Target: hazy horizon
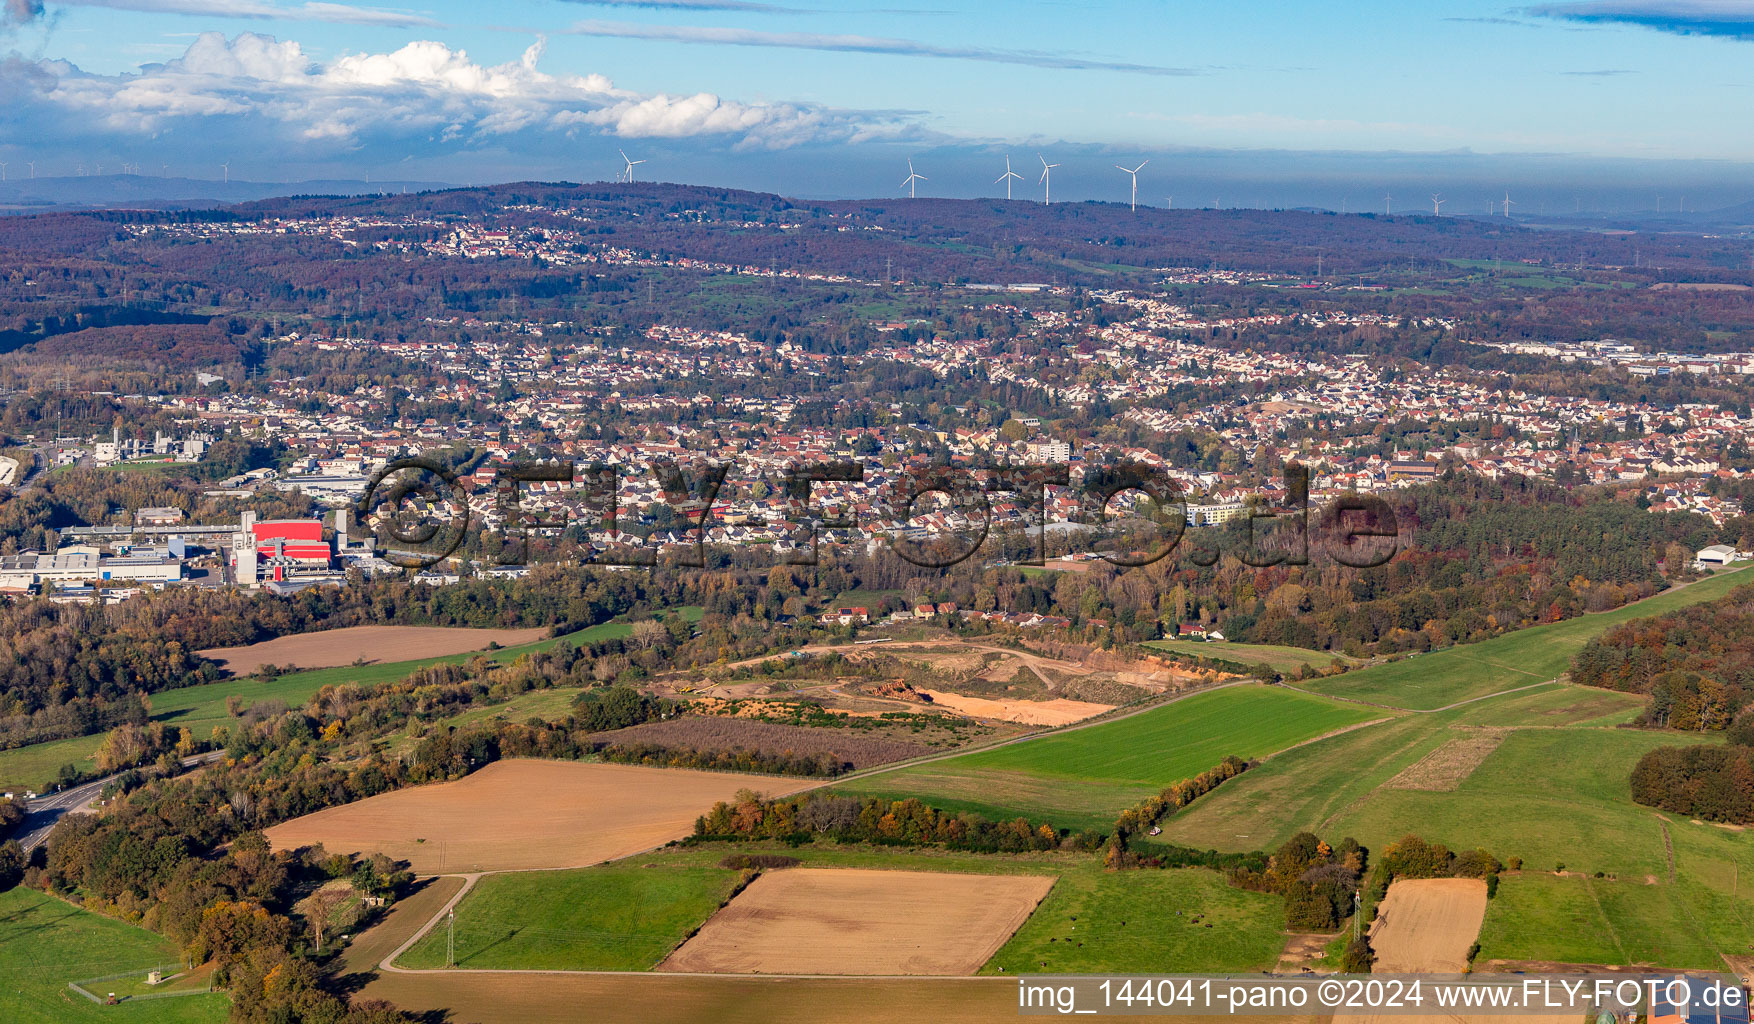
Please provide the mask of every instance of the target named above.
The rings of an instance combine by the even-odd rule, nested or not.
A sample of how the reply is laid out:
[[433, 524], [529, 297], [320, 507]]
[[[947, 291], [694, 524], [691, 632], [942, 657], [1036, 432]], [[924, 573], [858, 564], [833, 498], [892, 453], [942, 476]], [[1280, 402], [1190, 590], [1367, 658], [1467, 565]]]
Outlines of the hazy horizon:
[[0, 10], [0, 157], [10, 178], [65, 176], [128, 164], [143, 173], [218, 179], [224, 161], [238, 180], [386, 179], [458, 182], [611, 179], [623, 170], [619, 149], [644, 162], [635, 175], [814, 198], [897, 196], [911, 155], [925, 196], [995, 196], [1007, 153], [1021, 176], [1014, 195], [1040, 197], [1038, 152], [1056, 163], [1056, 197], [1125, 200], [1128, 181], [1113, 165], [1146, 161], [1138, 196], [1151, 204], [1380, 208], [1420, 209], [1442, 191], [1448, 212], [1477, 212], [1509, 189], [1520, 206], [1651, 212], [1686, 200], [1704, 210], [1754, 199], [1754, 133], [1737, 130], [1753, 97], [1754, 5], [1683, 0], [1597, 0], [1514, 8], [1473, 0], [1428, 10], [1370, 1], [1337, 14], [1315, 6], [1266, 1], [1221, 8], [1140, 3], [1012, 5], [998, 18], [981, 8], [879, 9], [712, 0], [511, 0], [488, 11], [447, 0], [417, 10], [338, 3], [195, 0], [8, 0]]

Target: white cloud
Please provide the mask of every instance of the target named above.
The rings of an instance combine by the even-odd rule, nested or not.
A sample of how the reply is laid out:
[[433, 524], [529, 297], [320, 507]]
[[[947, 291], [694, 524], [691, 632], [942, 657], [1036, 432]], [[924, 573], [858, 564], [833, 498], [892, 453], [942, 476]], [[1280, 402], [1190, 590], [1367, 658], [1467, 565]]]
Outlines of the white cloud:
[[199, 35], [179, 58], [122, 75], [90, 74], [65, 61], [13, 59], [0, 68], [0, 89], [22, 100], [0, 122], [14, 122], [27, 137], [33, 122], [46, 135], [70, 137], [81, 130], [143, 138], [181, 129], [209, 130], [202, 118], [231, 118], [223, 130], [239, 136], [343, 148], [374, 141], [474, 143], [519, 132], [573, 133], [583, 129], [626, 137], [711, 138], [738, 146], [784, 147], [814, 141], [851, 140], [894, 129], [893, 119], [797, 104], [740, 102], [705, 93], [688, 96], [648, 95], [619, 89], [604, 75], [550, 74], [539, 69], [544, 44], [535, 43], [517, 60], [494, 66], [482, 65], [439, 41], [415, 41], [391, 52], [348, 54], [323, 63], [310, 58], [298, 43], [249, 32], [230, 38], [213, 31]]

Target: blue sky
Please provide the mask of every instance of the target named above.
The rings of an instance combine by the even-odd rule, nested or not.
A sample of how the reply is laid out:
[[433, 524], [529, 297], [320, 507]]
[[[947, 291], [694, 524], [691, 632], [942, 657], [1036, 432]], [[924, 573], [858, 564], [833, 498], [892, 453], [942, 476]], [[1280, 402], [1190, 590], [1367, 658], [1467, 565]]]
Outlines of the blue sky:
[[640, 174], [812, 195], [892, 195], [912, 154], [932, 195], [990, 194], [1006, 152], [1026, 175], [1021, 194], [1036, 195], [1040, 151], [1061, 162], [1055, 192], [1069, 199], [1124, 195], [1126, 180], [1112, 165], [1150, 159], [1140, 189], [1156, 204], [1180, 187], [1188, 205], [1251, 205], [1256, 202], [1380, 203], [1383, 190], [1407, 193], [1395, 207], [1419, 205], [1426, 185], [1458, 190], [1450, 200], [1467, 213], [1501, 183], [1554, 203], [1586, 191], [1598, 207], [1691, 190], [1696, 204], [1748, 199], [1754, 136], [1754, 0], [1599, 0], [1519, 6], [1464, 0], [1400, 3], [1170, 2], [966, 4], [957, 0], [877, 0], [868, 4], [726, 0], [429, 2], [407, 7], [303, 0], [0, 0], [7, 17], [0, 41], [0, 160], [36, 160], [39, 176], [107, 162], [205, 178], [230, 159], [233, 176], [266, 180], [328, 176], [477, 181], [523, 178], [607, 179], [619, 171], [618, 147], [649, 160]]

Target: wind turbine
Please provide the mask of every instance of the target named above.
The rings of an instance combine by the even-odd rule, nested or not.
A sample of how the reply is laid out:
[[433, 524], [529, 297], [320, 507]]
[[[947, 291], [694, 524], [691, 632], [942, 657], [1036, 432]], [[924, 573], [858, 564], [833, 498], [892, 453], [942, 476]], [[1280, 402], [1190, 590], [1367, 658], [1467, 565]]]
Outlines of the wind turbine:
[[1049, 205], [1051, 201], [1051, 169], [1060, 166], [1058, 163], [1050, 164], [1038, 152], [1038, 160], [1042, 162], [1043, 170], [1038, 182], [1044, 184], [1044, 205]]
[[1006, 171], [997, 179], [995, 179], [995, 183], [1002, 182], [1006, 183], [1008, 201], [1012, 199], [1012, 184], [1011, 179], [1022, 180], [1021, 176], [1012, 171], [1008, 155], [1006, 158]]
[[1167, 209], [1173, 210], [1173, 196], [1166, 196], [1165, 199], [1166, 199]]
[[1137, 174], [1148, 162], [1148, 158], [1132, 170], [1120, 165], [1114, 165], [1117, 169], [1129, 174], [1131, 178], [1131, 210], [1136, 213], [1137, 181]]
[[1510, 218], [1510, 207], [1515, 203], [1510, 198], [1508, 191], [1507, 191], [1503, 200], [1504, 217]]
[[1441, 193], [1436, 193], [1432, 195], [1432, 199], [1434, 210], [1434, 216], [1441, 216], [1441, 205], [1446, 201], [1441, 198]]
[[628, 158], [624, 150], [617, 149], [626, 164], [624, 172], [628, 183], [632, 183], [634, 179], [634, 174], [633, 169], [635, 165], [646, 162], [644, 159], [636, 161]]
[[3, 181], [7, 180], [6, 173], [6, 169], [8, 165], [6, 162], [0, 162], [0, 181]]
[[909, 173], [907, 178], [902, 182], [900, 187], [908, 187], [910, 200], [915, 198], [915, 182], [919, 180], [929, 180], [924, 176], [918, 175], [914, 170], [911, 161], [911, 158], [908, 159], [908, 167]]
[[28, 161], [29, 173], [30, 178], [34, 179], [35, 175], [34, 169], [35, 163], [34, 161]]
[[229, 161], [222, 163], [222, 172], [223, 176], [222, 180], [225, 184], [229, 182]]
[[1385, 193], [1384, 197], [1385, 205], [1385, 216], [1390, 214], [1390, 204], [1392, 201], [1392, 195]]

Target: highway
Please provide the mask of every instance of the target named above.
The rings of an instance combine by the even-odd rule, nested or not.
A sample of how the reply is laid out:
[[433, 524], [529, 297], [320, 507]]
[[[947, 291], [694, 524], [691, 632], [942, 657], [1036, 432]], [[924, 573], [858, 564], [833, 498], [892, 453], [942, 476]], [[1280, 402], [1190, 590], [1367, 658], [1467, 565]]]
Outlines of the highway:
[[[118, 774], [78, 785], [56, 793], [44, 795], [29, 801], [27, 814], [18, 827], [17, 837], [27, 857], [38, 846], [44, 843], [52, 829], [63, 815], [82, 807], [99, 796], [106, 785], [119, 776]], [[183, 768], [191, 768], [218, 760], [224, 756], [224, 750], [183, 758], [180, 763]]]

